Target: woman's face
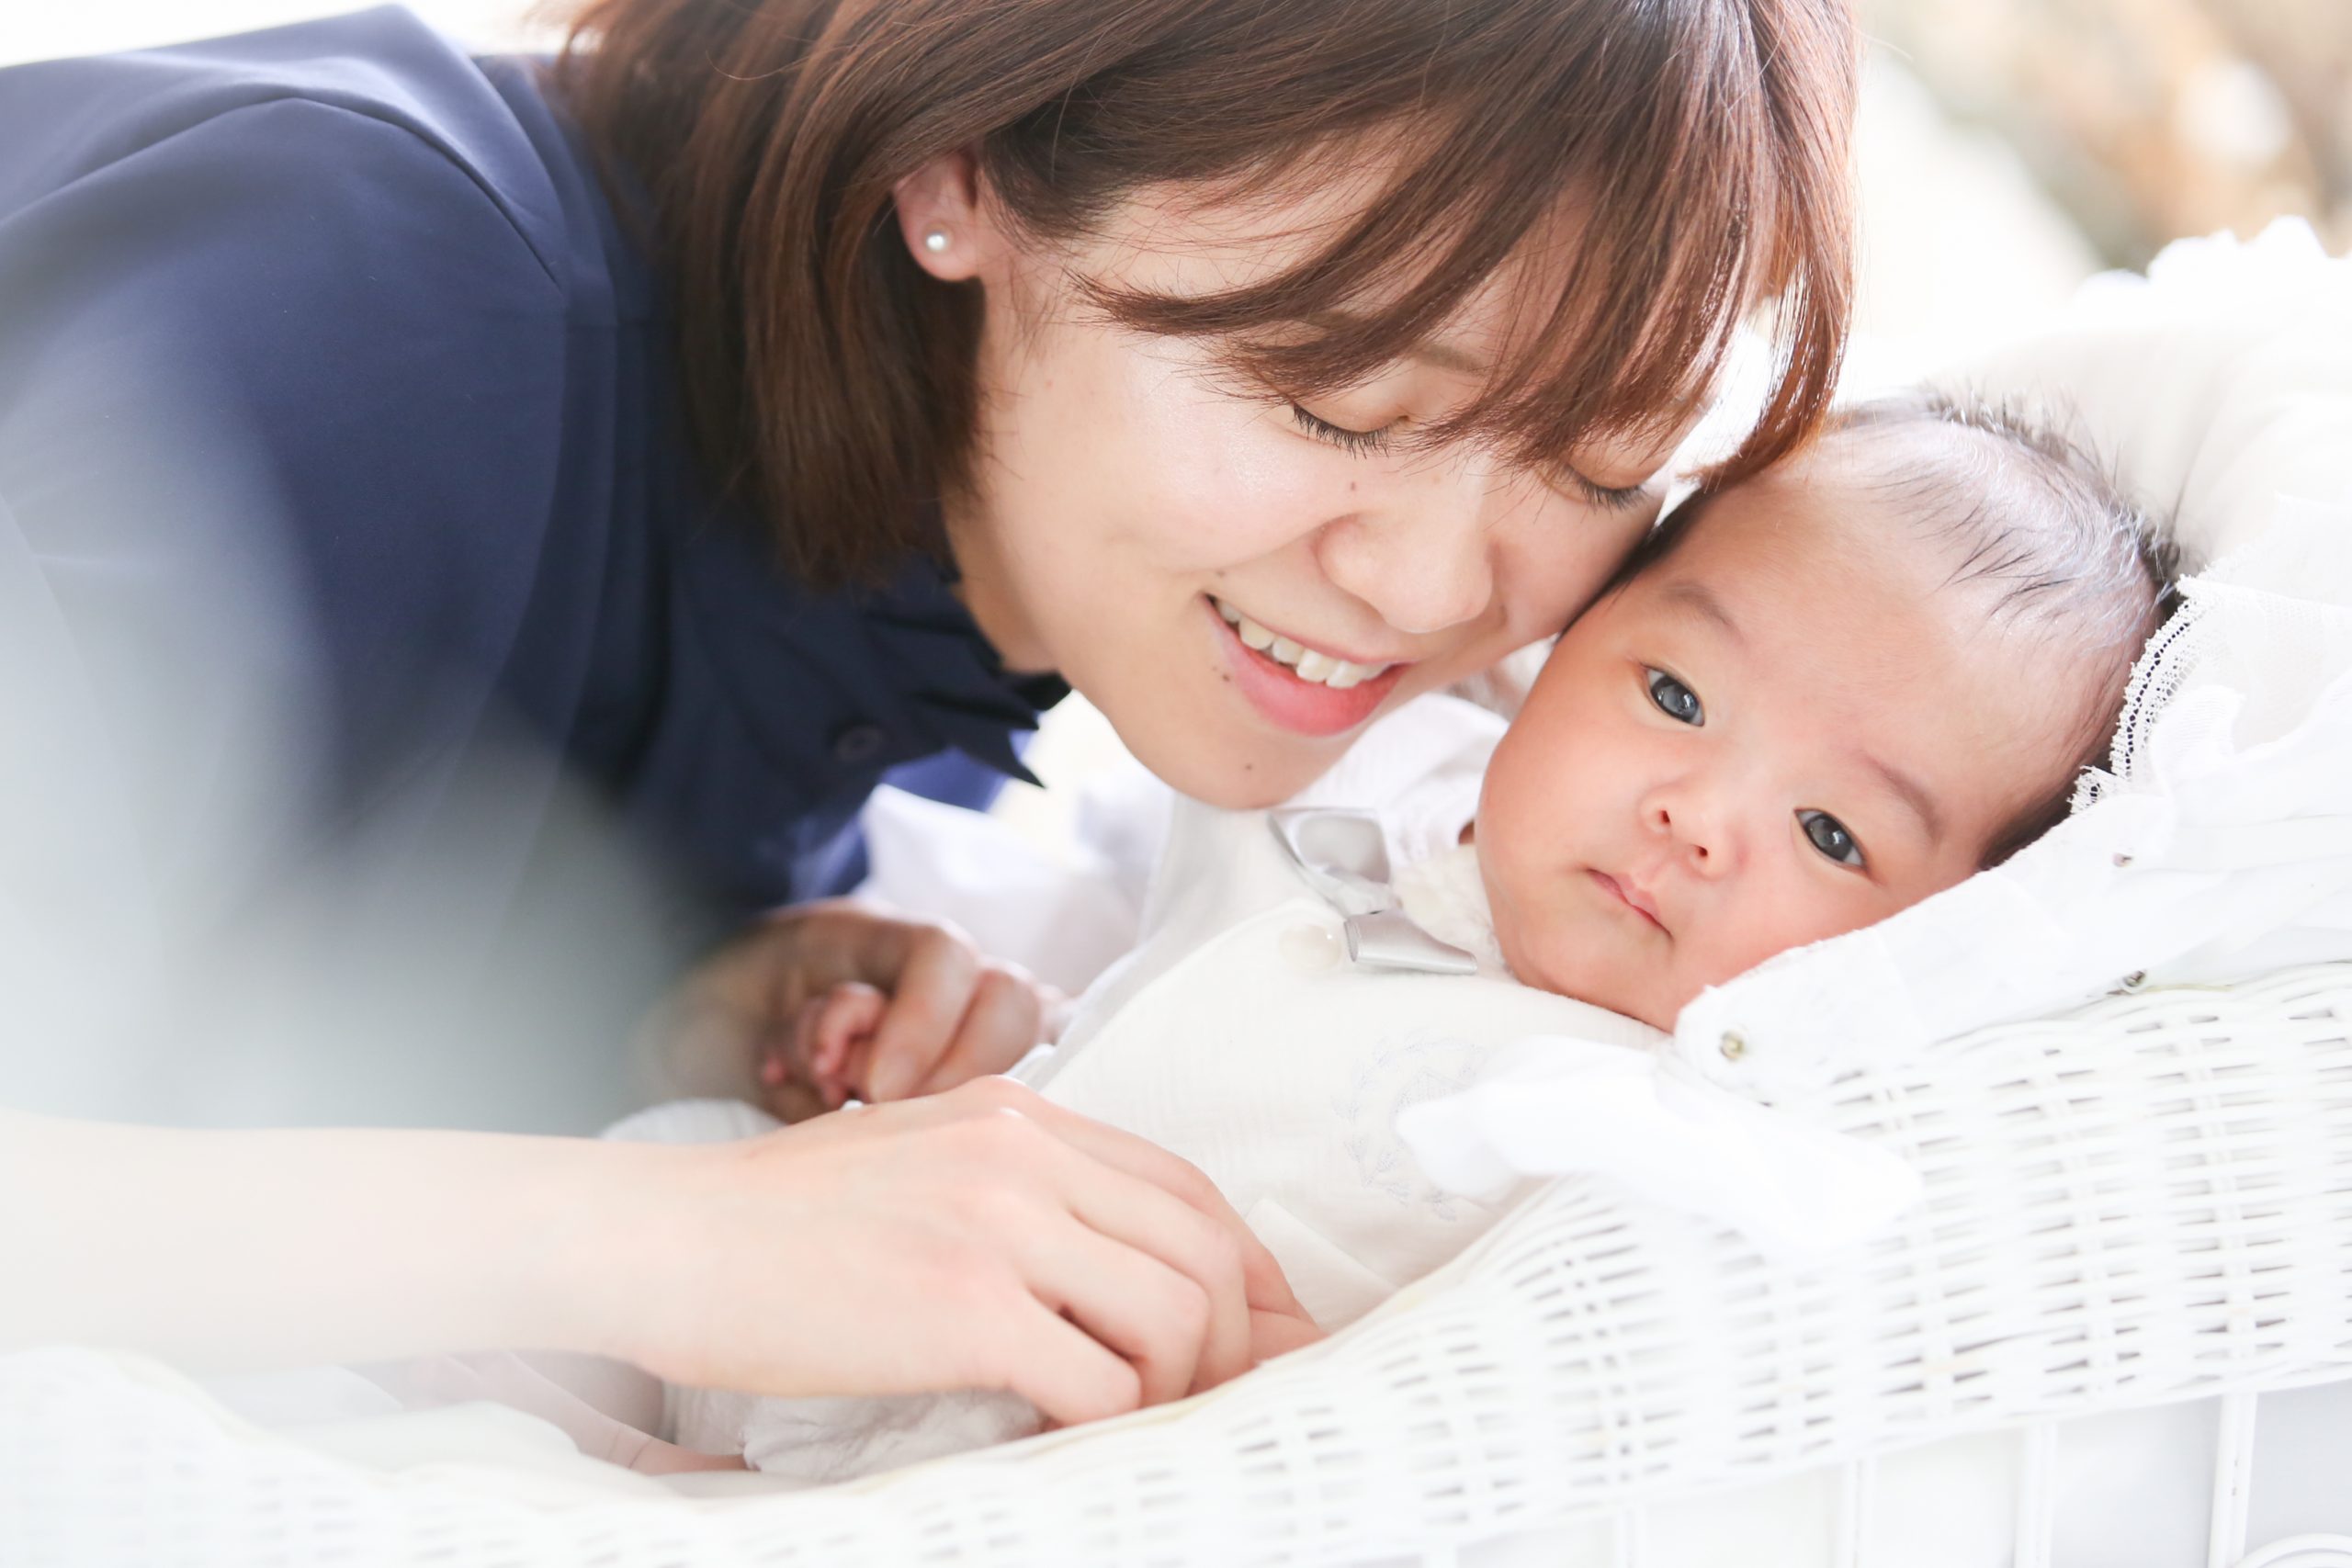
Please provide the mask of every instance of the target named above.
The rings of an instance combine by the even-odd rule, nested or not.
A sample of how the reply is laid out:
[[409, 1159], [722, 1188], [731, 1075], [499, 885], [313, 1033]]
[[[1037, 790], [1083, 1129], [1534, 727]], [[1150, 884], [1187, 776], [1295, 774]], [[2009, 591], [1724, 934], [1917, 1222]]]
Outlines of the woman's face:
[[[1131, 200], [1078, 250], [1039, 255], [991, 225], [978, 203], [927, 202], [920, 180], [900, 188], [900, 216], [917, 259], [942, 277], [977, 279], [988, 297], [979, 361], [980, 420], [972, 485], [945, 513], [970, 608], [1012, 668], [1057, 670], [1102, 711], [1137, 758], [1178, 790], [1230, 808], [1270, 805], [1312, 782], [1378, 714], [1469, 675], [1565, 624], [1591, 596], [1656, 513], [1653, 478], [1674, 445], [1591, 446], [1544, 475], [1509, 467], [1477, 446], [1416, 447], [1407, 438], [1475, 398], [1484, 364], [1514, 329], [1506, 276], [1417, 354], [1340, 394], [1295, 405], [1276, 390], [1240, 385], [1204, 343], [1136, 333], [1106, 321], [1085, 303], [1079, 278], [1182, 295], [1224, 290], [1288, 266], [1317, 246], [1319, 224], [1347, 215], [1340, 197], [1236, 213]], [[949, 237], [940, 252], [922, 243], [933, 228]]]

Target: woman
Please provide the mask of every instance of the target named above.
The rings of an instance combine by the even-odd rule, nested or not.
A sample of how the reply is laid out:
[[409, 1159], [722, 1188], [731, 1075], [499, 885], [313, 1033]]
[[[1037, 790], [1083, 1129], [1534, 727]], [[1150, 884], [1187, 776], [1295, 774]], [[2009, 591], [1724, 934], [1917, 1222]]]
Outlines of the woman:
[[[1759, 466], [1800, 440], [1827, 399], [1849, 303], [1844, 158], [1853, 44], [1839, 0], [1341, 0], [1308, 6], [1166, 0], [594, 0], [559, 69], [467, 60], [396, 9], [150, 55], [28, 67], [0, 76], [0, 576], [32, 584], [70, 649], [130, 627], [130, 653], [92, 661], [91, 702], [163, 711], [173, 758], [216, 753], [213, 693], [266, 687], [314, 724], [308, 836], [368, 846], [361, 891], [303, 922], [330, 931], [461, 863], [467, 897], [431, 906], [452, 952], [506, 919], [570, 777], [733, 918], [839, 889], [854, 872], [847, 824], [883, 771], [947, 747], [1015, 772], [1012, 738], [1069, 681], [1170, 784], [1235, 807], [1276, 801], [1319, 773], [1370, 718], [1554, 629], [1586, 599], [1656, 508], [1653, 477], [1702, 409], [1737, 322], [1769, 310], [1781, 353], [1762, 421], [1731, 468]], [[646, 1149], [454, 1133], [164, 1133], [14, 1115], [6, 1179], [74, 1195], [0, 1239], [54, 1266], [0, 1307], [0, 1342], [65, 1337], [141, 1345], [201, 1360], [346, 1359], [521, 1344], [616, 1353], [673, 1380], [789, 1393], [1011, 1386], [1066, 1421], [1183, 1393], [1246, 1365], [1250, 1309], [1293, 1310], [1276, 1269], [1193, 1171], [1147, 1146], [989, 1083], [720, 1149]], [[970, 953], [823, 906], [754, 928], [689, 989], [729, 1026], [689, 1032], [688, 1080], [743, 1085], [748, 1047], [813, 972], [938, 997], [937, 1050], [971, 1055], [1010, 1031]], [[169, 800], [135, 822], [149, 872], [197, 816], [177, 766]], [[198, 701], [154, 702], [156, 681], [233, 648]], [[271, 635], [227, 641], [222, 604]]]

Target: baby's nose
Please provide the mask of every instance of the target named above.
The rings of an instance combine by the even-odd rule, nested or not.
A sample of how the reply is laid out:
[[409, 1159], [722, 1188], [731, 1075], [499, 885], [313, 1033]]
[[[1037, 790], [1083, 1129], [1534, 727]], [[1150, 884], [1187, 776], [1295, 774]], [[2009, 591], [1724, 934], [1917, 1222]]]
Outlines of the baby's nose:
[[1689, 870], [1702, 875], [1720, 875], [1730, 867], [1730, 826], [1725, 814], [1713, 809], [1697, 794], [1687, 794], [1678, 800], [1664, 795], [1654, 796], [1648, 807], [1650, 828], [1671, 842]]

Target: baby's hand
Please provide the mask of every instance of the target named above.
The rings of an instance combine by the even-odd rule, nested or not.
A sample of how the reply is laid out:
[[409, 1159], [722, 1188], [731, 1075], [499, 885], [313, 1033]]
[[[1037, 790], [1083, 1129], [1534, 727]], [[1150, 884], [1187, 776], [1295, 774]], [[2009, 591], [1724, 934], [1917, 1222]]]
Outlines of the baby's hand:
[[989, 959], [957, 929], [847, 898], [795, 907], [770, 917], [707, 962], [683, 985], [661, 1024], [664, 1089], [675, 1093], [752, 1093], [788, 1122], [836, 1108], [850, 1097], [875, 1102], [938, 1092], [970, 1079], [1004, 1071], [1053, 1032], [1065, 998], [1012, 964]]
[[814, 1095], [820, 1111], [836, 1110], [855, 1095], [867, 1074], [876, 1039], [889, 1004], [882, 991], [861, 982], [844, 982], [804, 1005], [789, 1033], [771, 1036], [758, 1073], [762, 1087], [775, 1095], [796, 1079]]
[[870, 1102], [942, 1092], [971, 1078], [1007, 1071], [1040, 1042], [1052, 1036], [1068, 1000], [1057, 989], [1036, 982], [1015, 965], [982, 961], [951, 1038], [922, 1018], [906, 1019], [910, 1004], [898, 1006], [876, 986], [844, 981], [803, 1006], [789, 1032], [772, 1036], [759, 1072], [762, 1087], [775, 1096], [797, 1080], [825, 1111], [838, 1109], [854, 1098]]

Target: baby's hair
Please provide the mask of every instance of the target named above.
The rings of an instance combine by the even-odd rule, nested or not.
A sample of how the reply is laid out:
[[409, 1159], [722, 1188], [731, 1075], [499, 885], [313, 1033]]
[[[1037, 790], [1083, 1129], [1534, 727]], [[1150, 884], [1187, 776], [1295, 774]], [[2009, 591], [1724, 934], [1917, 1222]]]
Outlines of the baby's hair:
[[[1931, 530], [1956, 558], [1948, 586], [1976, 585], [1992, 591], [1987, 618], [2046, 635], [2082, 681], [2074, 728], [2077, 753], [2061, 785], [2013, 818], [1987, 845], [1981, 864], [1997, 865], [2066, 818], [2080, 773], [2105, 760], [2133, 663], [2164, 616], [2177, 570], [2177, 551], [2152, 517], [2133, 503], [2085, 443], [2069, 436], [2058, 423], [2009, 402], [1966, 392], [1926, 389], [1875, 399], [1832, 413], [1815, 450], [1826, 451], [1858, 439], [1893, 437], [1869, 453], [1865, 485]], [[1655, 527], [1618, 574], [1621, 584], [1665, 560], [1703, 515], [1719, 488], [1690, 495]]]
[[1947, 443], [1932, 460], [1885, 466], [1877, 488], [1939, 522], [1962, 555], [1950, 581], [1996, 585], [1994, 615], [2020, 620], [2046, 618], [2075, 635], [2139, 646], [2154, 629], [2153, 615], [2172, 592], [2177, 552], [2154, 520], [2126, 496], [2118, 479], [2052, 418], [2037, 415], [2014, 401], [1925, 388], [1874, 400], [1836, 412], [1825, 426], [1825, 443], [1852, 433], [1913, 429], [1972, 432], [1985, 439], [1963, 446]]
[[1995, 591], [1988, 615], [2050, 633], [2081, 678], [2074, 757], [2059, 786], [2015, 816], [1987, 844], [1980, 864], [1998, 865], [2066, 818], [2081, 773], [2106, 760], [2133, 663], [2162, 621], [2177, 573], [2177, 551], [2152, 517], [2129, 498], [2113, 474], [2057, 422], [2015, 403], [1967, 392], [1926, 389], [1864, 402], [1832, 415], [1824, 442], [1871, 432], [1964, 432], [1963, 439], [1891, 457], [1877, 484], [1939, 528], [1958, 555], [1949, 583], [1986, 585]]

